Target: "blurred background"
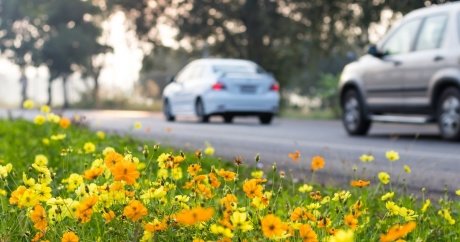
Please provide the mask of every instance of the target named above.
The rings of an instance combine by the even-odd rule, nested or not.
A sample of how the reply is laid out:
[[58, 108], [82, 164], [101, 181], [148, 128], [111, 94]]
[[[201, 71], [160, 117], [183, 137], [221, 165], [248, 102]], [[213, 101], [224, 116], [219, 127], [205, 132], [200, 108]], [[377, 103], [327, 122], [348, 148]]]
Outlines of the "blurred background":
[[0, 0], [0, 108], [16, 108], [27, 98], [40, 103], [62, 108], [160, 110], [162, 90], [172, 76], [191, 60], [204, 57], [242, 58], [253, 60], [275, 76], [280, 83], [283, 100], [281, 115], [290, 117], [305, 116], [321, 118], [338, 117], [337, 88], [338, 76], [344, 65], [352, 61], [365, 52], [367, 44], [377, 42], [382, 35], [407, 12], [422, 7], [445, 2], [441, 1], [401, 0], [188, 0]]

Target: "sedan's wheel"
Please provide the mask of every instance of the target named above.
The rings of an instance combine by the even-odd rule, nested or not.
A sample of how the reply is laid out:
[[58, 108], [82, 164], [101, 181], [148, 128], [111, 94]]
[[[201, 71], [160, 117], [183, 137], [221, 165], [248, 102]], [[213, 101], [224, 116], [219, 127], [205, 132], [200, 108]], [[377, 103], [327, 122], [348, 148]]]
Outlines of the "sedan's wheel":
[[365, 112], [365, 108], [361, 97], [356, 90], [349, 90], [345, 95], [342, 109], [343, 109], [342, 121], [345, 128], [349, 135], [364, 135], [368, 132], [371, 125], [371, 121], [368, 118]]
[[175, 117], [172, 113], [170, 104], [168, 100], [165, 100], [163, 104], [163, 112], [166, 119], [166, 120], [171, 122], [175, 121]]
[[200, 122], [205, 123], [209, 122], [209, 115], [207, 115], [205, 114], [203, 102], [199, 99], [196, 103], [195, 108], [196, 115], [198, 118]]
[[223, 116], [225, 124], [226, 123], [232, 123], [233, 121], [233, 116], [231, 115], [227, 114]]
[[441, 97], [438, 102], [437, 109], [437, 118], [440, 131], [443, 138], [447, 140], [460, 140], [460, 91], [456, 88], [452, 87], [447, 89], [442, 93]]
[[273, 118], [273, 114], [262, 114], [260, 115], [259, 116], [259, 120], [261, 124], [266, 125], [267, 125], [271, 123]]

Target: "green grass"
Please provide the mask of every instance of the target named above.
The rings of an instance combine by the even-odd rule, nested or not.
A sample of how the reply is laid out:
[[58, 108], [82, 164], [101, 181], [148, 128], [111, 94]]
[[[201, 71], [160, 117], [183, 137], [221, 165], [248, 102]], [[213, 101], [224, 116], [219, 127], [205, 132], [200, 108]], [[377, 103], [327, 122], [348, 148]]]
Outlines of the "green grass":
[[[118, 152], [125, 155], [130, 154], [146, 166], [141, 172], [136, 185], [126, 185], [123, 193], [125, 197], [122, 201], [114, 200], [110, 206], [99, 202], [95, 205], [93, 214], [89, 222], [81, 223], [75, 218], [68, 217], [58, 222], [50, 221], [44, 238], [53, 241], [59, 241], [64, 232], [73, 231], [80, 237], [80, 241], [137, 241], [142, 238], [145, 224], [156, 219], [166, 221], [167, 227], [165, 231], [154, 232], [153, 241], [190, 241], [198, 239], [215, 241], [224, 237], [211, 232], [211, 224], [219, 225], [226, 214], [232, 214], [236, 211], [244, 211], [253, 227], [252, 231], [233, 230], [233, 241], [268, 241], [261, 229], [261, 221], [269, 214], [276, 214], [289, 228], [289, 241], [302, 241], [299, 235], [298, 227], [302, 224], [310, 225], [320, 241], [326, 241], [332, 237], [330, 230], [351, 230], [344, 222], [344, 216], [351, 214], [356, 214], [358, 226], [353, 232], [355, 241], [376, 241], [393, 225], [406, 223], [404, 216], [392, 215], [386, 207], [386, 202], [381, 200], [381, 195], [394, 190], [395, 195], [391, 200], [399, 206], [415, 211], [416, 228], [404, 238], [409, 241], [458, 241], [460, 237], [460, 203], [458, 197], [452, 197], [447, 194], [437, 201], [432, 200], [432, 205], [424, 212], [420, 211], [425, 199], [388, 185], [374, 184], [364, 188], [357, 188], [343, 183], [344, 189], [323, 186], [316, 183], [320, 174], [313, 172], [307, 173], [308, 184], [312, 185], [312, 191], [304, 193], [298, 191], [299, 185], [289, 178], [292, 174], [282, 174], [275, 168], [265, 171], [263, 187], [263, 191], [271, 193], [271, 198], [266, 192], [263, 198], [269, 201], [265, 208], [258, 209], [250, 204], [255, 200], [248, 198], [242, 188], [244, 183], [255, 169], [247, 164], [255, 161], [246, 161], [240, 165], [209, 155], [183, 152], [167, 147], [158, 147], [154, 141], [139, 141], [129, 136], [107, 135], [105, 139], [101, 139], [92, 131], [76, 123], [66, 130], [51, 122], [47, 122], [40, 126], [24, 120], [7, 121], [0, 119], [0, 165], [13, 164], [13, 169], [6, 178], [1, 179], [0, 188], [6, 191], [6, 196], [0, 196], [1, 209], [0, 216], [0, 241], [30, 241], [37, 232], [29, 216], [31, 208], [17, 206], [9, 202], [12, 192], [24, 184], [23, 175], [38, 179], [38, 172], [32, 166], [36, 155], [43, 154], [48, 158], [53, 181], [49, 185], [52, 190], [52, 196], [72, 199], [77, 202], [84, 200], [85, 196], [72, 191], [67, 191], [62, 181], [72, 173], [81, 174], [90, 167], [94, 159], [103, 158], [102, 151], [107, 147], [112, 147]], [[192, 207], [200, 206], [214, 208], [214, 214], [209, 221], [190, 226], [184, 226], [177, 223], [173, 216], [184, 208], [174, 200], [176, 195], [187, 195], [191, 198], [185, 205]], [[184, 178], [175, 181], [171, 176], [164, 178], [158, 177], [159, 165], [157, 158], [164, 153], [170, 153], [175, 156], [185, 156], [185, 160], [180, 163]], [[187, 173], [187, 167], [193, 164], [199, 164], [203, 167], [199, 175], [206, 175], [206, 179], [202, 184], [211, 191], [212, 197], [205, 197], [201, 191], [183, 188], [193, 177]], [[149, 212], [141, 220], [134, 222], [122, 214], [129, 201], [141, 200]], [[99, 176], [96, 180], [85, 180], [83, 188], [88, 191], [92, 185], [101, 189], [93, 194], [101, 199], [110, 185], [114, 182], [112, 177]], [[216, 188], [210, 187], [209, 174], [220, 169], [234, 171], [237, 175], [237, 181], [226, 181], [219, 177], [220, 186]], [[148, 189], [158, 189], [162, 187], [168, 190], [164, 196], [146, 201], [142, 200], [142, 196]], [[313, 215], [314, 219], [304, 219], [293, 221], [291, 216], [295, 208], [303, 208]], [[230, 210], [226, 210], [219, 200], [228, 194], [235, 194], [238, 200]], [[65, 139], [44, 144], [42, 140], [56, 134], [67, 134]], [[437, 213], [442, 209], [448, 209], [456, 224], [449, 224], [446, 219]], [[106, 223], [101, 215], [108, 210], [114, 211], [116, 216], [111, 222]], [[350, 192], [350, 198], [338, 202], [333, 199], [342, 190]], [[92, 142], [96, 147], [95, 152], [85, 153], [83, 147], [86, 142]], [[44, 201], [39, 203], [49, 212], [52, 206]], [[329, 227], [321, 228], [320, 222], [329, 220]], [[362, 205], [360, 209], [353, 209], [358, 202]], [[132, 132], [143, 132], [137, 129]], [[270, 167], [271, 163], [263, 166]], [[317, 208], [311, 208], [316, 204]]]

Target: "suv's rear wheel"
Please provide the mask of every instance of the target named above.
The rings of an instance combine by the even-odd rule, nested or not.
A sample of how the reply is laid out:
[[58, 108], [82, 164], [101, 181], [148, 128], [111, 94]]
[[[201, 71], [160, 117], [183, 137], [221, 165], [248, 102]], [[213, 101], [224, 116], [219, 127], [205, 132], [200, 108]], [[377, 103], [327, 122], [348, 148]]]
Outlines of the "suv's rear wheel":
[[459, 88], [451, 87], [444, 90], [438, 102], [437, 107], [437, 118], [438, 124], [442, 137], [447, 140], [460, 140], [460, 93]]
[[204, 109], [204, 105], [201, 99], [199, 99], [196, 101], [195, 108], [195, 112], [200, 122], [205, 123], [209, 122], [209, 115], [206, 115]]
[[371, 121], [369, 120], [365, 111], [365, 107], [362, 98], [358, 92], [353, 89], [349, 89], [345, 94], [342, 109], [343, 109], [342, 120], [344, 126], [349, 135], [366, 135], [369, 130], [371, 125]]
[[223, 115], [224, 122], [227, 123], [232, 123], [233, 121], [233, 117], [234, 119], [233, 115], [228, 114], [224, 114], [226, 115]]
[[163, 112], [166, 119], [166, 120], [171, 122], [175, 121], [175, 117], [172, 113], [170, 104], [168, 100], [166, 100], [168, 99], [164, 100], [163, 107]]

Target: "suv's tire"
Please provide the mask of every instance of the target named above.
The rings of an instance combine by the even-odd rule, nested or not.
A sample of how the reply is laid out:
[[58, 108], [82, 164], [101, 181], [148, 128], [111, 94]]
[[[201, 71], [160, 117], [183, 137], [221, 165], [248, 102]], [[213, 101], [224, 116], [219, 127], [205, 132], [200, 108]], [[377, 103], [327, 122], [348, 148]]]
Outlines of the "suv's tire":
[[460, 140], [460, 89], [453, 87], [451, 87], [444, 90], [441, 95], [437, 103], [436, 112], [436, 116], [441, 134], [443, 138], [447, 140], [456, 141]]
[[360, 94], [354, 89], [346, 90], [343, 101], [342, 106], [342, 122], [346, 130], [349, 135], [366, 135], [371, 127], [371, 122], [368, 117], [366, 112], [366, 108], [364, 104], [363, 100]]
[[233, 115], [228, 114], [224, 114], [226, 115], [223, 115], [224, 123], [232, 123], [233, 121], [233, 117], [234, 119]]
[[259, 119], [260, 123], [264, 125], [268, 125], [271, 124], [271, 123], [273, 119], [273, 114], [261, 114], [260, 116], [259, 114]]
[[175, 121], [175, 117], [172, 113], [171, 111], [171, 107], [169, 101], [166, 99], [165, 98], [163, 105], [163, 113], [165, 117], [166, 120], [170, 122], [174, 122]]
[[195, 111], [196, 115], [198, 118], [199, 122], [204, 123], [205, 123], [209, 122], [209, 118], [210, 116], [205, 114], [204, 104], [203, 103], [201, 99], [198, 99], [196, 102], [195, 107]]

